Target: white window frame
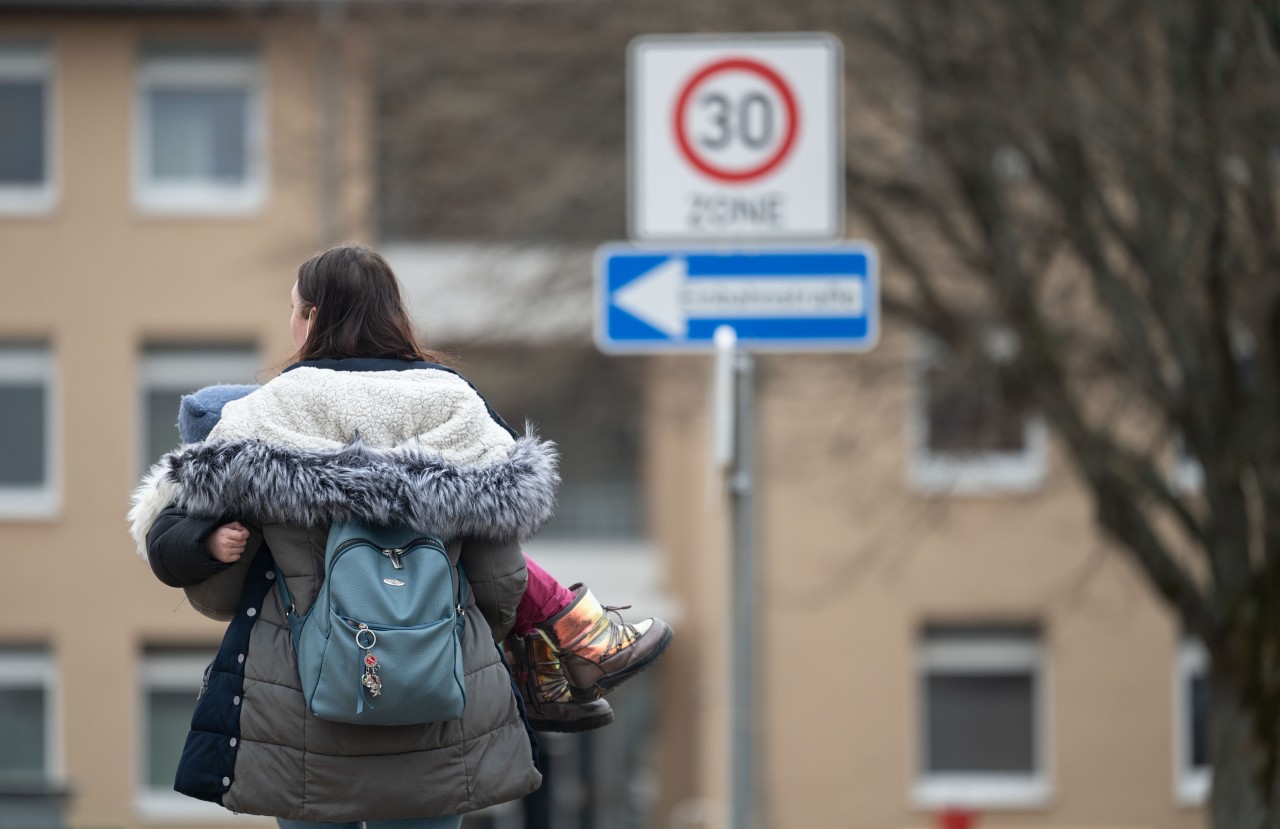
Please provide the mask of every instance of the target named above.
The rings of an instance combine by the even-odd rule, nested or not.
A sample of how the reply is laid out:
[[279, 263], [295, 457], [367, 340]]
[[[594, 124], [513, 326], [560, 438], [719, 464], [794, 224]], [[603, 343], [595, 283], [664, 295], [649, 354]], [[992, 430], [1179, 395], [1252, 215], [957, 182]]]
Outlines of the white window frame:
[[51, 520], [58, 516], [61, 504], [61, 418], [59, 384], [52, 350], [46, 345], [0, 345], [0, 384], [37, 381], [43, 384], [45, 391], [45, 482], [39, 486], [0, 485], [0, 520]]
[[62, 693], [56, 664], [50, 652], [43, 648], [0, 648], [0, 688], [13, 689], [29, 689], [35, 684], [43, 688], [45, 709], [45, 782], [52, 787], [57, 788], [65, 785], [65, 767], [63, 749], [64, 725], [62, 715]]
[[0, 39], [0, 78], [7, 80], [39, 80], [44, 83], [46, 96], [44, 133], [46, 169], [44, 181], [38, 185], [23, 185], [0, 182], [0, 216], [15, 216], [48, 215], [56, 209], [59, 187], [57, 114], [58, 104], [54, 54], [52, 47], [43, 42], [14, 41]]
[[[188, 391], [208, 385], [245, 382], [244, 377], [255, 375], [261, 367], [259, 348], [248, 343], [243, 346], [244, 354], [234, 353], [242, 347], [237, 345], [220, 346], [215, 344], [188, 346], [176, 344], [147, 346], [141, 352], [139, 364], [139, 380], [137, 388], [137, 403], [139, 415], [136, 419], [135, 450], [133, 454], [137, 461], [139, 474], [159, 458], [141, 458], [147, 448], [149, 431], [147, 395], [152, 391]], [[179, 414], [175, 409], [173, 416], [176, 423]]]
[[[968, 641], [960, 638], [922, 642], [917, 659], [915, 765], [909, 799], [913, 807], [924, 810], [934, 810], [952, 807], [991, 810], [1047, 809], [1050, 805], [1052, 790], [1050, 761], [1052, 756], [1049, 679], [1042, 641], [1013, 633], [1003, 642], [996, 634], [981, 634]], [[1028, 674], [1033, 676], [1036, 771], [1029, 774], [988, 773], [937, 773], [926, 770], [928, 753], [927, 680], [930, 676], [953, 674]]]
[[1174, 789], [1176, 802], [1181, 806], [1198, 807], [1207, 803], [1211, 787], [1212, 777], [1211, 766], [1191, 767], [1191, 701], [1188, 685], [1193, 676], [1207, 674], [1209, 663], [1208, 654], [1202, 643], [1197, 640], [1185, 640], [1180, 644], [1176, 658], [1173, 682]]
[[[194, 50], [192, 56], [154, 57], [140, 56], [134, 111], [133, 169], [134, 206], [142, 214], [164, 216], [241, 216], [259, 213], [266, 203], [268, 173], [267, 150], [266, 86], [261, 56], [202, 56]], [[243, 86], [248, 94], [246, 180], [239, 185], [224, 185], [209, 181], [173, 182], [156, 181], [151, 178], [151, 134], [150, 93], [168, 88], [224, 89], [229, 86]]]
[[192, 652], [143, 652], [138, 675], [138, 721], [134, 803], [138, 817], [145, 822], [171, 823], [176, 822], [211, 823], [241, 822], [263, 824], [265, 819], [257, 816], [232, 814], [218, 804], [193, 799], [168, 788], [153, 788], [146, 784], [147, 776], [149, 735], [147, 731], [150, 720], [148, 707], [149, 693], [153, 691], [189, 691], [194, 702], [200, 690], [205, 669], [216, 650], [216, 645], [211, 645], [205, 655]]
[[[911, 347], [906, 435], [908, 444], [907, 478], [910, 489], [927, 494], [987, 495], [1028, 493], [1039, 489], [1047, 478], [1048, 456], [1048, 430], [1043, 416], [1035, 412], [1028, 413], [1024, 422], [1023, 450], [1015, 452], [988, 451], [958, 454], [931, 451], [929, 445], [928, 394], [927, 371], [942, 358], [944, 346], [922, 332], [917, 332]], [[1018, 346], [1010, 333], [993, 333], [985, 344], [995, 358]]]
[[1203, 490], [1204, 482], [1204, 470], [1198, 460], [1187, 452], [1184, 439], [1178, 434], [1172, 442], [1172, 461], [1170, 471], [1169, 482], [1175, 493], [1186, 495], [1196, 494]]

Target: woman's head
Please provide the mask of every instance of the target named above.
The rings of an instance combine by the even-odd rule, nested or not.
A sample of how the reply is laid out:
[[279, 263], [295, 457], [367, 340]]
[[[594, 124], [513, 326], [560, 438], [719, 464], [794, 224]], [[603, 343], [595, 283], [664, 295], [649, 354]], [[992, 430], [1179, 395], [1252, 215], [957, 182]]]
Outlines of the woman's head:
[[348, 243], [330, 249], [307, 260], [299, 267], [297, 280], [292, 290], [292, 311], [290, 326], [298, 360], [342, 359], [355, 357], [421, 360], [434, 359], [416, 341], [398, 281], [386, 261], [378, 254], [364, 245]]

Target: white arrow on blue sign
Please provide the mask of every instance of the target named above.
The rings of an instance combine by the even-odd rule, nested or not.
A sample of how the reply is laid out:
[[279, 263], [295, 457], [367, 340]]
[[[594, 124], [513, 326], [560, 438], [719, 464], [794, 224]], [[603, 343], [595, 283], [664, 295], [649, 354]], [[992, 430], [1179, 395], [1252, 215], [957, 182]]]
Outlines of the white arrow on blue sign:
[[878, 258], [870, 244], [852, 244], [836, 247], [738, 251], [708, 250], [659, 251], [615, 245], [601, 247], [596, 258], [597, 313], [596, 340], [603, 352], [630, 353], [712, 350], [715, 328], [727, 324], [735, 329], [740, 347], [757, 350], [868, 350], [877, 343], [879, 323]]

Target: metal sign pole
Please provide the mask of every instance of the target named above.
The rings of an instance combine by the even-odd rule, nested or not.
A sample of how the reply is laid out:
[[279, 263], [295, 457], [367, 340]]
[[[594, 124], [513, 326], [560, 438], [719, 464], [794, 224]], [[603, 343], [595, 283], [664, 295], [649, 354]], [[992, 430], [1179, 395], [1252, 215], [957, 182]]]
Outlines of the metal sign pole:
[[[733, 653], [732, 668], [731, 763], [730, 808], [732, 829], [750, 829], [754, 810], [754, 729], [753, 725], [755, 572], [753, 526], [754, 359], [750, 353], [738, 350], [734, 331], [726, 326], [716, 332], [717, 363], [717, 459], [726, 469], [731, 516]], [[726, 458], [722, 448], [732, 446], [732, 453]]]

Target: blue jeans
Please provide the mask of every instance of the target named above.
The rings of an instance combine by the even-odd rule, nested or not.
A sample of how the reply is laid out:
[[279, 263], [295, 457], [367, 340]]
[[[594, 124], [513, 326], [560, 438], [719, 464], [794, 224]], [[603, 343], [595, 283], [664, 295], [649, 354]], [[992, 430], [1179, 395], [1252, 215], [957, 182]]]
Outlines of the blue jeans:
[[359, 829], [363, 826], [367, 829], [458, 829], [462, 822], [462, 815], [429, 818], [343, 823], [329, 823], [310, 821], [296, 821], [276, 818], [280, 829]]

